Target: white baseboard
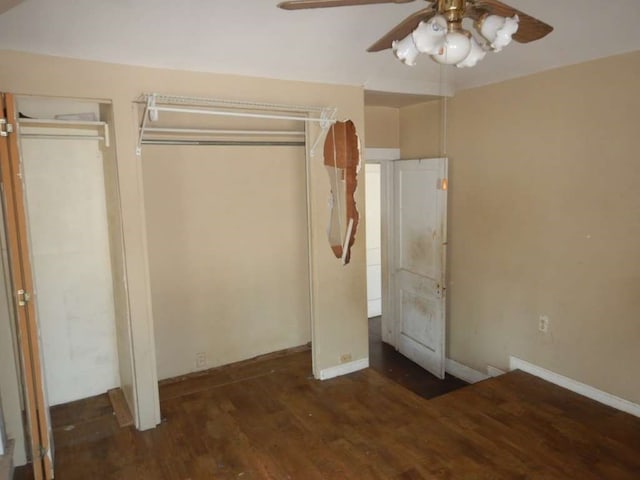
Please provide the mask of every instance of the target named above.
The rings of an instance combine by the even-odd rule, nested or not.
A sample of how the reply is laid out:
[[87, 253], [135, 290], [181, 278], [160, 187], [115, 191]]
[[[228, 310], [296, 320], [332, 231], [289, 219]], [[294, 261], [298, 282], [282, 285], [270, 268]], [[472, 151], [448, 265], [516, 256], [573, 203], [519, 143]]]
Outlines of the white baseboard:
[[485, 380], [489, 378], [489, 376], [481, 372], [471, 368], [456, 361], [449, 358], [447, 358], [445, 362], [445, 368], [446, 372], [455, 377], [465, 381], [469, 383], [476, 383], [480, 381]]
[[506, 372], [498, 368], [491, 365], [487, 365], [487, 374], [491, 377], [496, 377], [505, 374]]
[[369, 361], [368, 357], [324, 369], [320, 371], [319, 380], [325, 380], [355, 372], [369, 367]]
[[603, 391], [591, 386], [577, 381], [525, 361], [516, 357], [511, 356], [509, 366], [510, 370], [518, 369], [538, 377], [586, 397], [606, 405], [638, 417], [640, 417], [640, 405], [634, 403]]

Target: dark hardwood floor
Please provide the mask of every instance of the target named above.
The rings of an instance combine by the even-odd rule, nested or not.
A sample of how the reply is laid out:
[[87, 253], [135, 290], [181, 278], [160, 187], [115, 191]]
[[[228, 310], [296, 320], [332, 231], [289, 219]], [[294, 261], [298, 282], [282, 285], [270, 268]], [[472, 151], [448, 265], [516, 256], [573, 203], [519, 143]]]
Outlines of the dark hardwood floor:
[[465, 381], [447, 374], [443, 380], [437, 378], [401, 354], [393, 347], [383, 342], [381, 336], [381, 317], [377, 316], [369, 319], [369, 345], [370, 367], [385, 376], [424, 398], [429, 399], [452, 391], [467, 385]]
[[[607, 407], [518, 371], [426, 400], [380, 374], [372, 368], [323, 382], [312, 379], [309, 350], [224, 367], [178, 381], [161, 382], [160, 393], [163, 423], [153, 430], [139, 433], [132, 428], [119, 428], [105, 395], [53, 408], [52, 413], [58, 480], [97, 479], [103, 480], [316, 479], [364, 480], [373, 479], [415, 480], [420, 479], [569, 479], [573, 480], [640, 479], [640, 419]], [[15, 478], [23, 480], [30, 477], [22, 471]]]

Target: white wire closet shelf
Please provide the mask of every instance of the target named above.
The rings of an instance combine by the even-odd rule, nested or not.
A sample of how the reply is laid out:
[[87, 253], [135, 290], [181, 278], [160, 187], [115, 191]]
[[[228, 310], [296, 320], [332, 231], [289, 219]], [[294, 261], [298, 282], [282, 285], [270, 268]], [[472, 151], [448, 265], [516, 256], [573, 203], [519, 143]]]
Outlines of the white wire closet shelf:
[[[153, 127], [148, 123], [158, 121], [161, 112], [166, 113], [254, 119], [262, 119], [273, 121], [303, 122], [305, 126], [311, 123], [318, 124], [321, 129], [310, 151], [312, 156], [322, 136], [335, 121], [337, 109], [333, 107], [324, 107], [253, 102], [197, 97], [163, 95], [155, 94], [142, 94], [136, 102], [144, 105], [144, 112], [140, 123], [139, 136], [136, 154], [141, 156], [142, 144], [185, 145], [191, 144], [200, 145], [224, 145], [305, 146], [308, 130], [277, 129], [201, 128], [174, 126]], [[302, 140], [265, 140], [266, 137], [302, 137]], [[230, 140], [230, 136], [244, 138], [241, 140]], [[259, 140], [245, 140], [249, 137], [261, 137]]]

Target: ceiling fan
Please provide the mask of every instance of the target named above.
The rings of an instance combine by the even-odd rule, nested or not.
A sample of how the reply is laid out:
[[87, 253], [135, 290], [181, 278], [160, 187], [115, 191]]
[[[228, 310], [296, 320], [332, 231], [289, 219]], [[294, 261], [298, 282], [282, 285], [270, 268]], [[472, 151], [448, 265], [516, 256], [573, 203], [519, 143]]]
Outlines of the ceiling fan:
[[[498, 52], [514, 39], [520, 43], [526, 43], [543, 38], [553, 30], [551, 26], [531, 16], [497, 0], [427, 0], [429, 6], [412, 14], [369, 47], [367, 51], [374, 52], [392, 48], [396, 56], [407, 65], [414, 65], [418, 53], [428, 53], [436, 62], [464, 67], [473, 66], [490, 51]], [[290, 10], [390, 3], [408, 3], [415, 0], [292, 0], [280, 2], [279, 8]], [[469, 19], [473, 22], [475, 29], [473, 33], [462, 27], [463, 19]]]

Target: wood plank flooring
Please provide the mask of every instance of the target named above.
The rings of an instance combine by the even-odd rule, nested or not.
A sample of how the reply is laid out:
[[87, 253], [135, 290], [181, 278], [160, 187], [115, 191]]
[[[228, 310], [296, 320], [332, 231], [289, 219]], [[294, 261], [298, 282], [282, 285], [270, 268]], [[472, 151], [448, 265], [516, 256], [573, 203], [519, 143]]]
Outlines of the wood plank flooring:
[[222, 368], [182, 382], [162, 383], [160, 394], [164, 421], [158, 428], [144, 432], [118, 427], [106, 395], [52, 409], [58, 480], [90, 479], [181, 480], [220, 479], [351, 479], [355, 480], [380, 479], [408, 480], [425, 479], [592, 479], [640, 479], [640, 419], [612, 409], [518, 371], [426, 400], [370, 369], [323, 382], [312, 379], [310, 353], [303, 351], [279, 357]]
[[467, 385], [465, 381], [447, 374], [442, 380], [432, 375], [410, 360], [402, 355], [393, 347], [383, 342], [381, 338], [381, 316], [369, 318], [369, 353], [370, 367], [388, 378], [421, 396], [428, 399], [450, 392]]

